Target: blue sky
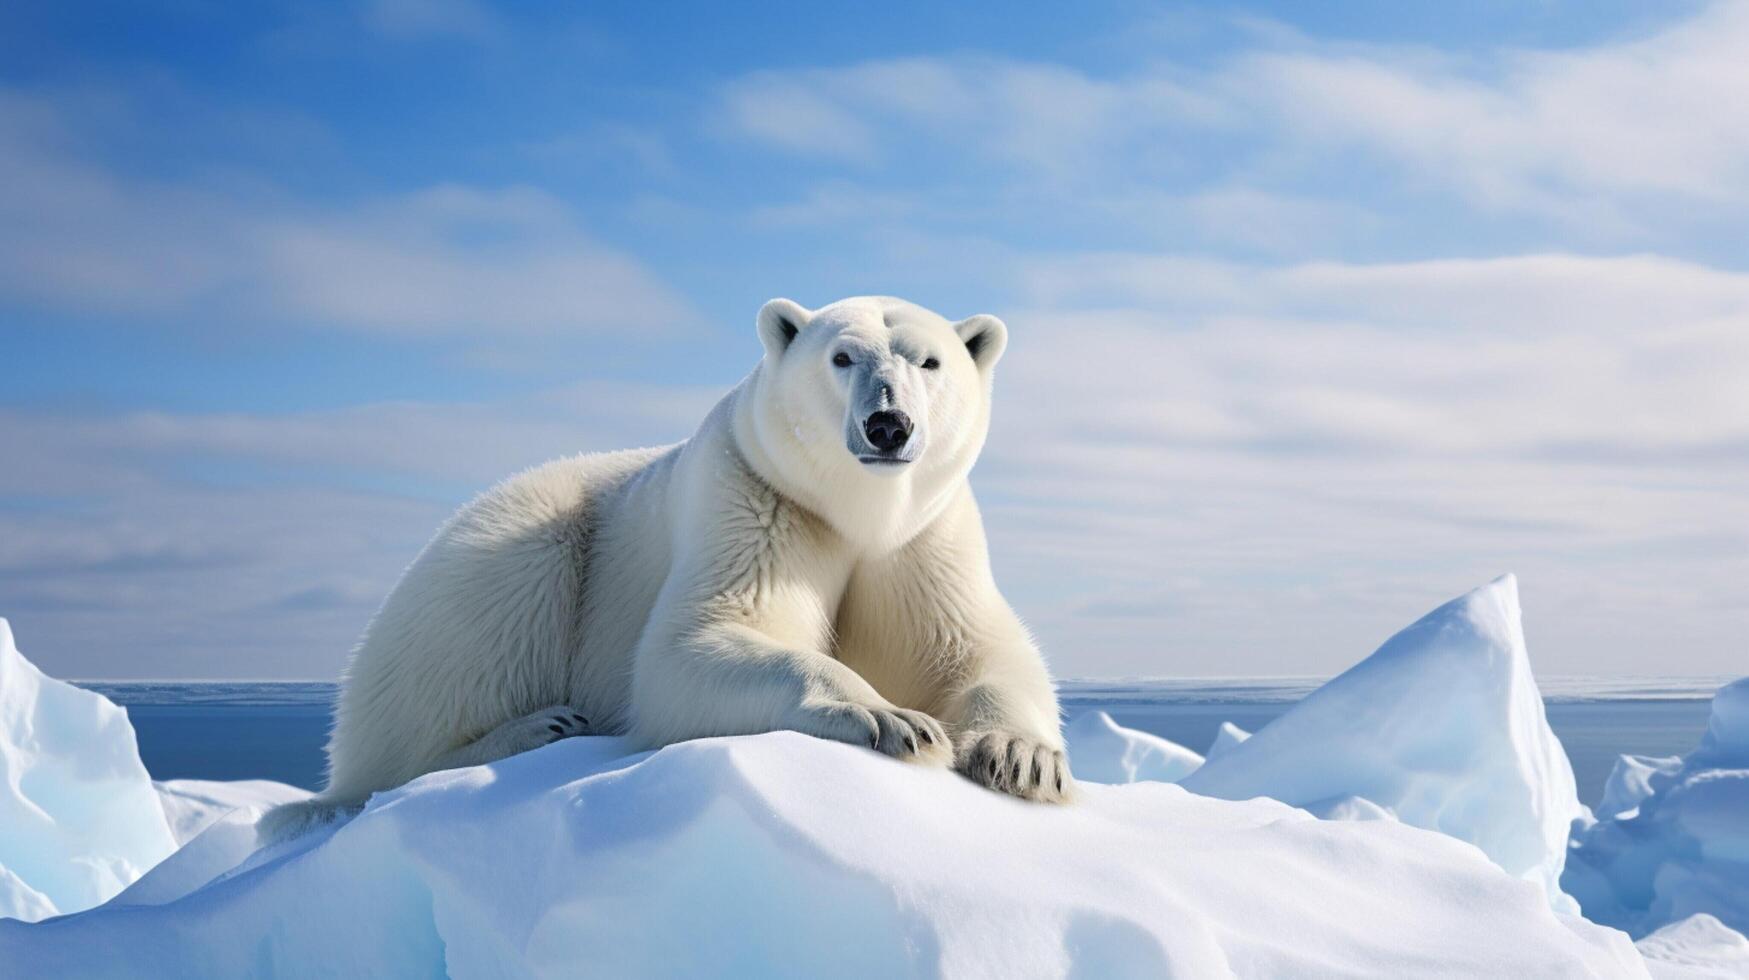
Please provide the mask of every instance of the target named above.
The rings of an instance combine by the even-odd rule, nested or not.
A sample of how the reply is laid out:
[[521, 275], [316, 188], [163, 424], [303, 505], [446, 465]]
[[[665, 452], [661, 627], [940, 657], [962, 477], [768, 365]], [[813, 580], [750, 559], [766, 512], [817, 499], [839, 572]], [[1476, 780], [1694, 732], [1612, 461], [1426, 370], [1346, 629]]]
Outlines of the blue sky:
[[395, 575], [449, 510], [501, 476], [558, 454], [677, 440], [758, 357], [752, 314], [774, 294], [816, 305], [856, 292], [901, 294], [953, 316], [997, 312], [1012, 328], [991, 443], [976, 475], [1001, 581], [1063, 675], [1327, 674], [1441, 600], [1508, 569], [1520, 573], [1534, 660], [1545, 673], [1740, 673], [1749, 634], [1749, 182], [1749, 5], [1728, 3], [1216, 4], [952, 5], [475, 4], [395, 0], [336, 5], [11, 3], [0, 13], [0, 604], [29, 655], [69, 677], [330, 677]]

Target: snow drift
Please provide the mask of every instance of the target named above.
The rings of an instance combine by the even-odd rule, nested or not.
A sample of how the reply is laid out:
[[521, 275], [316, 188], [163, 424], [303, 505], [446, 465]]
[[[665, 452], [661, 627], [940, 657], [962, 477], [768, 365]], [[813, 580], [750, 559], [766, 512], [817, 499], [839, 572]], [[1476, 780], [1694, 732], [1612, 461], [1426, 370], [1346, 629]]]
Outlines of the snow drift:
[[1742, 980], [1749, 975], [1749, 939], [1725, 926], [1715, 917], [1702, 913], [1661, 928], [1636, 944], [1645, 959], [1647, 967], [1656, 980]]
[[594, 975], [916, 976], [1228, 976], [1352, 975], [1645, 976], [1638, 954], [1623, 935], [1554, 913], [1534, 886], [1503, 874], [1469, 846], [1397, 823], [1325, 823], [1274, 801], [1229, 802], [1195, 796], [1172, 784], [1086, 785], [1075, 807], [1030, 805], [987, 792], [946, 771], [908, 766], [860, 749], [789, 733], [696, 741], [632, 756], [616, 738], [571, 739], [491, 766], [433, 774], [377, 799], [349, 825], [259, 855], [242, 869], [167, 904], [104, 908], [34, 926], [0, 921], [0, 964], [29, 965], [39, 976], [171, 972], [179, 976], [302, 975], [570, 976], [583, 965]]
[[310, 797], [309, 791], [267, 780], [250, 780], [227, 782], [186, 779], [158, 783], [161, 802], [180, 849], [149, 871], [112, 900], [113, 905], [157, 905], [182, 897], [243, 863], [258, 847], [256, 825], [266, 811], [276, 805]]
[[1224, 746], [1180, 784], [1194, 793], [1235, 800], [1264, 796], [1304, 807], [1319, 815], [1368, 818], [1388, 816], [1474, 844], [1501, 868], [1540, 887], [1558, 910], [1578, 910], [1559, 888], [1570, 824], [1582, 814], [1569, 761], [1550, 727], [1528, 662], [1515, 579], [1510, 574], [1439, 607], [1390, 639], [1371, 656], [1318, 689], [1250, 737]]
[[45, 676], [18, 652], [7, 621], [0, 618], [0, 916], [30, 921], [87, 908], [109, 899], [175, 850], [176, 844], [151, 781], [138, 755], [134, 734], [125, 712], [102, 696]]
[[1749, 931], [1749, 677], [1723, 687], [1713, 699], [1708, 728], [1698, 748], [1678, 763], [1624, 757], [1611, 777], [1612, 805], [1600, 821], [1576, 833], [1563, 886], [1578, 899], [1587, 917], [1641, 935], [1703, 912], [1740, 933]]

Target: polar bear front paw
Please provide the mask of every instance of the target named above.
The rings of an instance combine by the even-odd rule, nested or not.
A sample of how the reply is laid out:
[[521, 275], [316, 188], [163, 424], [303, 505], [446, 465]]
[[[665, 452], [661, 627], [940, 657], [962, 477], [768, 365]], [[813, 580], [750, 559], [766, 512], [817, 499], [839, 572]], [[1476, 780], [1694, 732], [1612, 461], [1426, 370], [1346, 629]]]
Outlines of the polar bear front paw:
[[495, 741], [495, 748], [505, 757], [540, 747], [565, 738], [589, 734], [588, 719], [568, 705], [557, 705], [536, 711], [505, 723], [488, 736]]
[[1074, 786], [1065, 752], [1023, 734], [1002, 731], [968, 732], [961, 737], [954, 768], [968, 778], [988, 788], [1025, 799], [1046, 802], [1066, 802], [1073, 797]]
[[868, 747], [880, 753], [905, 760], [944, 765], [951, 760], [951, 742], [942, 724], [926, 713], [885, 705], [867, 705], [846, 701], [836, 701], [804, 708], [795, 729], [814, 736]]

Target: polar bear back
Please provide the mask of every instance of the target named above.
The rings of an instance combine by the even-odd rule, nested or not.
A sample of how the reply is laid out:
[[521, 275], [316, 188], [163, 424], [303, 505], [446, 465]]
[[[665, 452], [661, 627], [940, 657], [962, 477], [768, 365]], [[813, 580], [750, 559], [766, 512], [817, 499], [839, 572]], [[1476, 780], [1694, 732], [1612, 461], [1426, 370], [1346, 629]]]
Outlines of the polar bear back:
[[[331, 778], [337, 784], [355, 772], [380, 788], [425, 772], [432, 756], [478, 736], [510, 717], [570, 699], [574, 686], [591, 694], [580, 707], [598, 713], [597, 725], [610, 730], [621, 723], [629, 680], [629, 653], [637, 639], [613, 636], [641, 592], [654, 592], [647, 581], [666, 560], [666, 535], [648, 533], [665, 522], [657, 515], [666, 471], [679, 446], [573, 456], [546, 463], [505, 480], [460, 509], [416, 558], [365, 632], [346, 679], [329, 745]], [[611, 566], [617, 573], [586, 589], [590, 564]], [[590, 619], [604, 624], [601, 636], [582, 635]], [[586, 607], [623, 611], [589, 618]], [[584, 642], [602, 656], [575, 656]], [[344, 796], [349, 787], [336, 784], [329, 792]], [[410, 754], [409, 744], [427, 750]]]

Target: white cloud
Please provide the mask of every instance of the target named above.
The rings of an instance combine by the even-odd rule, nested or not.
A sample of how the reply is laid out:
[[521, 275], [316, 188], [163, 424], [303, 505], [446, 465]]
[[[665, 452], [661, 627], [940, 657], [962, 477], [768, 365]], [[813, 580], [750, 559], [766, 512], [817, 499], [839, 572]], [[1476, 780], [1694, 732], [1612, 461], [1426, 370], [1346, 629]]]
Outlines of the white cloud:
[[134, 413], [95, 417], [0, 411], [0, 608], [55, 672], [71, 676], [334, 676], [368, 617], [451, 508], [513, 472], [561, 455], [674, 441], [686, 437], [722, 391], [702, 388], [595, 382], [487, 404], [398, 403], [279, 415]]
[[1105, 74], [1054, 64], [975, 55], [889, 59], [841, 67], [762, 71], [729, 84], [723, 99], [729, 124], [777, 149], [853, 163], [950, 172], [936, 202], [949, 206], [963, 190], [963, 174], [994, 165], [1015, 176], [1077, 191], [1059, 202], [1058, 222], [1103, 200], [1137, 199], [1170, 188], [1176, 197], [1202, 198], [1207, 213], [1181, 212], [1216, 229], [1236, 218], [1258, 224], [1258, 204], [1294, 205], [1308, 180], [1328, 191], [1347, 150], [1359, 155], [1344, 172], [1363, 184], [1348, 189], [1363, 198], [1373, 167], [1410, 192], [1437, 191], [1484, 211], [1539, 216], [1623, 242], [1675, 220], [1704, 222], [1749, 209], [1749, 61], [1749, 6], [1724, 0], [1649, 36], [1571, 50], [1501, 49], [1466, 60], [1421, 47], [1323, 43], [1284, 31], [1254, 30], [1250, 45], [1209, 66], [1162, 64]]
[[400, 333], [499, 331], [539, 333], [568, 330], [628, 330], [660, 332], [688, 323], [692, 316], [686, 305], [638, 261], [593, 242], [576, 228], [562, 202], [524, 187], [492, 192], [446, 185], [363, 207], [357, 215], [292, 216], [260, 230], [261, 272], [274, 308], [360, 328]]
[[1061, 66], [965, 55], [951, 58], [908, 58], [869, 62], [840, 68], [762, 71], [730, 83], [723, 93], [723, 118], [748, 136], [789, 151], [835, 159], [910, 162], [951, 146], [1001, 161], [1020, 170], [1070, 175], [1156, 132], [1158, 124], [1205, 117], [1220, 110], [1167, 78], [1149, 77], [1107, 82]]
[[1114, 255], [1031, 262], [1018, 275], [1037, 290], [1033, 311], [1010, 311], [1011, 348], [1000, 372], [995, 430], [978, 476], [1002, 577], [1067, 672], [1112, 673], [1336, 670], [1372, 647], [1407, 615], [1503, 570], [1518, 570], [1526, 580], [1540, 669], [1554, 674], [1643, 670], [1648, 649], [1680, 650], [1671, 669], [1726, 672], [1741, 655], [1749, 608], [1737, 583], [1749, 579], [1749, 339], [1749, 276], [1665, 260], [1530, 256], [1475, 262], [1261, 266]]
[[116, 174], [78, 152], [53, 98], [0, 92], [0, 253], [0, 296], [46, 309], [140, 314], [223, 316], [234, 323], [309, 326], [391, 334], [528, 335], [634, 329], [644, 333], [693, 327], [698, 319], [687, 303], [638, 260], [592, 240], [566, 205], [542, 191], [528, 187], [480, 188], [452, 184], [359, 200], [345, 207], [299, 200], [276, 188], [211, 181], [175, 183]]
[[1530, 206], [1587, 192], [1670, 194], [1738, 206], [1749, 203], [1749, 102], [1740, 97], [1749, 86], [1749, 6], [1725, 0], [1646, 38], [1573, 50], [1500, 52], [1481, 67], [1413, 52], [1370, 50], [1260, 54], [1242, 59], [1225, 77], [1237, 97], [1313, 143], [1350, 139], [1396, 158], [1417, 174], [1449, 180], [1477, 199], [1501, 207]]

